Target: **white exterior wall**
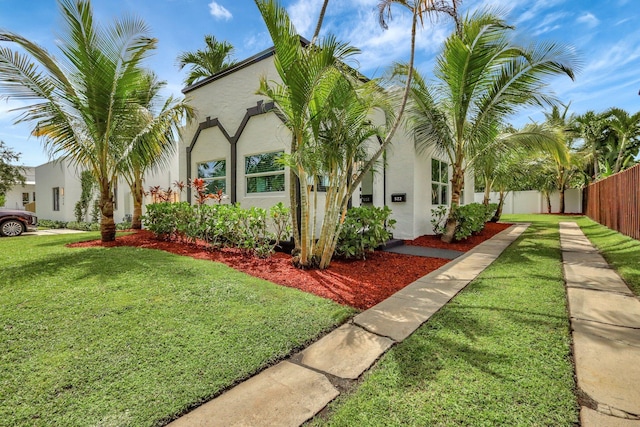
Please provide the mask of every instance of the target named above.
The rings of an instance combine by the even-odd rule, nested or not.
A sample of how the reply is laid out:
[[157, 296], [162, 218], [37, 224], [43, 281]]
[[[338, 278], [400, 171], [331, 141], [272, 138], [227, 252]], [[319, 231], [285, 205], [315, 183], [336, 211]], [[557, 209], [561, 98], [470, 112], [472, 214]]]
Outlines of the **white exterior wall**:
[[[64, 221], [70, 221], [74, 220], [74, 209], [75, 203], [79, 200], [81, 193], [81, 189], [79, 176], [74, 169], [70, 169], [65, 161], [52, 161], [35, 168], [36, 190], [37, 197], [36, 204], [36, 215], [41, 219]], [[53, 210], [53, 190], [56, 186], [60, 189], [59, 208], [58, 212]]]
[[[255, 94], [262, 76], [271, 81], [280, 81], [270, 56], [257, 62], [246, 64], [187, 92], [186, 98], [196, 110], [197, 118], [184, 129], [179, 151], [180, 180], [188, 182], [197, 176], [197, 163], [213, 160], [226, 159], [227, 194], [231, 195], [231, 146], [219, 126], [202, 129], [194, 142], [200, 123], [205, 127], [217, 120], [232, 139], [237, 136], [238, 129], [248, 109], [256, 106], [258, 101], [269, 102], [265, 98]], [[412, 239], [424, 234], [432, 234], [431, 219], [431, 152], [416, 155], [413, 139], [400, 129], [396, 134], [386, 157], [386, 167], [379, 163], [373, 176], [373, 206], [390, 206], [393, 217], [397, 222], [393, 233], [396, 238]], [[291, 135], [274, 112], [267, 112], [250, 118], [237, 142], [236, 201], [245, 207], [255, 206], [268, 208], [279, 202], [289, 205], [289, 173], [285, 170], [285, 191], [276, 193], [246, 194], [244, 170], [244, 156], [288, 149]], [[465, 204], [473, 201], [473, 177], [468, 173], [465, 182]], [[391, 202], [392, 194], [406, 193], [406, 202]], [[353, 206], [360, 206], [361, 189], [356, 189], [352, 201]], [[318, 208], [324, 209], [324, 194], [319, 192]], [[191, 146], [190, 163], [188, 166], [188, 150]], [[377, 142], [373, 141], [371, 151], [376, 148]], [[319, 211], [318, 220], [322, 217]], [[449, 183], [449, 199], [451, 194]]]
[[[546, 198], [538, 191], [533, 190], [529, 191], [510, 192], [506, 197], [503, 207], [503, 214], [518, 214], [547, 213], [547, 203]], [[582, 213], [582, 189], [568, 189], [565, 193], [565, 213]], [[556, 192], [551, 194], [551, 213], [559, 212], [559, 193]], [[499, 199], [499, 193], [491, 192], [490, 197], [490, 203], [498, 203]], [[484, 193], [475, 193], [475, 201], [481, 203], [484, 197]]]
[[33, 202], [36, 189], [35, 186], [35, 167], [25, 167], [23, 172], [26, 179], [24, 185], [19, 183], [14, 185], [5, 195], [5, 201], [4, 206], [0, 206], [9, 209], [14, 209], [21, 210], [25, 209], [25, 205], [23, 203], [23, 193], [29, 193], [29, 203]]

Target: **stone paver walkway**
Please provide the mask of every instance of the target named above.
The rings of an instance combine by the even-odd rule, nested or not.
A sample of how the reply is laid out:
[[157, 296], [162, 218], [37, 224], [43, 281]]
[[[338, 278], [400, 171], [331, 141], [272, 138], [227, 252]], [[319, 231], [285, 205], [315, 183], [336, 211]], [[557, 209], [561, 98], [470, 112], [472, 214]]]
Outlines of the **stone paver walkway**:
[[213, 426], [298, 426], [315, 415], [339, 394], [340, 384], [357, 378], [368, 369], [393, 345], [407, 338], [490, 264], [527, 228], [529, 224], [517, 224], [502, 232], [437, 270], [409, 285], [386, 300], [356, 316], [352, 321], [336, 329], [303, 351], [249, 379], [168, 425], [174, 427]]
[[581, 408], [580, 415], [582, 427], [640, 427], [640, 303], [617, 273], [612, 270], [575, 223], [564, 222], [560, 224], [561, 245], [563, 256], [563, 263], [573, 340], [573, 349]]

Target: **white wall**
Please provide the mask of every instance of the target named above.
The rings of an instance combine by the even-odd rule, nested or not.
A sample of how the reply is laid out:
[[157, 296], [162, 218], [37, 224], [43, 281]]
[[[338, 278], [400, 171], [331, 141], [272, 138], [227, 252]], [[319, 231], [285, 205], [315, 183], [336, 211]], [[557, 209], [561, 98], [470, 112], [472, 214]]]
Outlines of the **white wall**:
[[[547, 213], [547, 202], [545, 197], [538, 191], [533, 190], [529, 191], [511, 192], [505, 198], [503, 209], [503, 214], [518, 214]], [[565, 213], [582, 213], [582, 189], [568, 189], [565, 193]], [[559, 193], [555, 192], [550, 195], [552, 212], [559, 212]], [[499, 199], [499, 193], [491, 192], [490, 197], [490, 203], [498, 203]], [[474, 198], [476, 202], [481, 203], [484, 197], [484, 193], [475, 193]]]

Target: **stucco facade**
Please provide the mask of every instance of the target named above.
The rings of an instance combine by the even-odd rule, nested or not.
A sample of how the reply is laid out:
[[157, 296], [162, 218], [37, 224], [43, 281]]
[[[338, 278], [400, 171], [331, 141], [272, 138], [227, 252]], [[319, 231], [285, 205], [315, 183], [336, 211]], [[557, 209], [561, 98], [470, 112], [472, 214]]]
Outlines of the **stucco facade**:
[[[80, 200], [81, 188], [80, 172], [66, 161], [52, 161], [35, 168], [35, 191], [37, 195], [36, 210], [36, 215], [41, 219], [64, 221], [75, 221], [75, 204]], [[172, 183], [178, 180], [178, 157], [176, 152], [168, 166], [157, 171], [147, 174], [144, 181], [144, 185], [147, 190], [151, 186], [160, 186], [165, 189], [171, 187]], [[114, 212], [114, 221], [119, 223], [129, 219], [133, 212], [133, 199], [128, 185], [124, 179], [119, 179], [116, 192], [116, 208]], [[94, 191], [94, 199], [99, 198], [97, 187]], [[90, 213], [92, 208], [90, 206], [86, 221], [90, 221]], [[152, 202], [148, 195], [145, 199], [145, 203]]]
[[3, 207], [10, 209], [24, 210], [31, 206], [36, 199], [35, 176], [35, 167], [25, 167], [23, 172], [25, 177], [25, 184], [15, 184], [5, 195], [5, 202]]
[[[253, 192], [247, 188], [250, 178], [247, 162], [255, 155], [276, 152], [287, 152], [290, 140], [290, 133], [276, 113], [268, 99], [256, 94], [260, 78], [264, 76], [270, 81], [280, 81], [274, 66], [272, 50], [267, 50], [184, 90], [187, 100], [196, 110], [197, 118], [183, 130], [179, 149], [180, 179], [186, 183], [198, 177], [199, 167], [209, 162], [225, 161], [225, 191], [229, 196], [228, 202], [238, 202], [244, 207], [255, 206], [267, 208], [279, 202], [289, 205], [288, 189], [290, 184], [288, 171], [284, 171], [284, 186], [281, 191]], [[371, 174], [355, 192], [352, 201], [354, 206], [361, 205], [361, 195], [370, 196], [372, 206], [390, 206], [397, 223], [393, 233], [396, 238], [411, 239], [431, 232], [430, 216], [432, 207], [432, 158], [437, 158], [433, 152], [416, 153], [412, 137], [402, 127], [396, 134], [386, 156], [386, 165], [378, 164], [375, 173]], [[464, 195], [468, 202], [473, 202], [473, 184], [471, 176], [467, 176]], [[448, 184], [447, 199], [448, 203], [450, 196], [450, 182]], [[371, 150], [379, 142], [373, 140]], [[193, 203], [193, 195], [189, 191], [188, 196]], [[446, 175], [451, 178], [451, 167]]]

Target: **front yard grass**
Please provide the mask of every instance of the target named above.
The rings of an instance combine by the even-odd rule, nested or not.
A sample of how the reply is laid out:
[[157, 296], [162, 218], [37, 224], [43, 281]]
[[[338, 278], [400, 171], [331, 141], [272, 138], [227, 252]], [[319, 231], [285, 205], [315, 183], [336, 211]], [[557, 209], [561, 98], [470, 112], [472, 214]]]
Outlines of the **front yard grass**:
[[323, 299], [243, 274], [221, 264], [196, 260], [159, 251], [126, 247], [69, 249], [66, 243], [100, 237], [94, 234], [50, 236], [26, 236], [0, 239], [0, 426], [88, 426], [149, 426], [161, 424], [304, 345], [353, 314], [353, 310]]
[[350, 426], [573, 426], [578, 424], [578, 410], [570, 349], [571, 343], [559, 244], [558, 221], [584, 220], [578, 217], [537, 216], [532, 217], [508, 216], [503, 221], [524, 220], [533, 222], [526, 232], [471, 284], [409, 338], [391, 349], [352, 391], [338, 398], [326, 413], [313, 419], [311, 425]]

